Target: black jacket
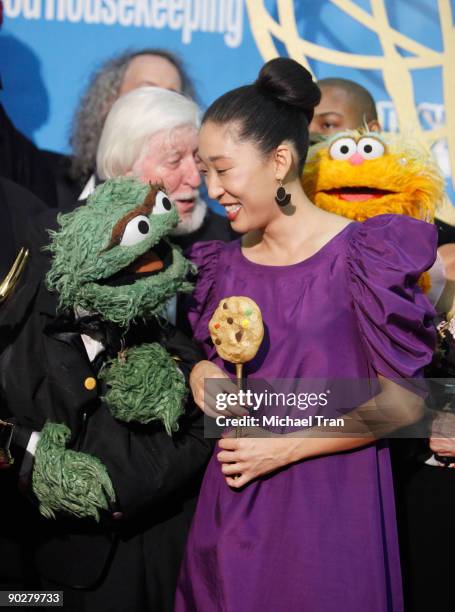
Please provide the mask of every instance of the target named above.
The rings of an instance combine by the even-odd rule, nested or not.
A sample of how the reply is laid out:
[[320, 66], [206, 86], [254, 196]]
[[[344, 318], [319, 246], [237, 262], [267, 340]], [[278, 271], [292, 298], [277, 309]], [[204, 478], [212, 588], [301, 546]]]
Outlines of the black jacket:
[[39, 199], [26, 189], [6, 178], [0, 177], [0, 280], [2, 280], [11, 267], [17, 254], [22, 247], [31, 248], [36, 242], [34, 237], [37, 220], [47, 208]]
[[[0, 315], [0, 334], [4, 349], [0, 357], [1, 387], [3, 395], [3, 417], [12, 415], [20, 425], [39, 431], [47, 420], [66, 423], [72, 431], [71, 447], [98, 457], [107, 468], [117, 496], [117, 503], [100, 523], [61, 517], [56, 521], [44, 520], [35, 513], [38, 537], [34, 543], [35, 567], [41, 575], [61, 585], [91, 587], [100, 583], [109, 572], [110, 564], [127, 549], [131, 555], [131, 539], [138, 538], [137, 551], [143, 550], [143, 539], [151, 538], [160, 549], [150, 554], [149, 562], [166, 574], [161, 582], [169, 581], [167, 597], [171, 598], [193, 505], [204, 469], [212, 449], [212, 443], [204, 438], [202, 413], [189, 401], [178, 433], [171, 438], [160, 425], [130, 425], [115, 420], [100, 399], [101, 384], [91, 391], [84, 387], [86, 377], [96, 377], [96, 370], [88, 359], [79, 334], [55, 328], [56, 314], [55, 297], [46, 290], [42, 281], [42, 270], [37, 272], [32, 266], [24, 277], [21, 285]], [[160, 341], [173, 354], [181, 357], [180, 367], [187, 374], [194, 363], [201, 358], [199, 352], [184, 335], [169, 326], [161, 334]], [[178, 549], [173, 567], [166, 567], [166, 559], [172, 548]], [[165, 532], [173, 534], [168, 551], [162, 540]]]
[[57, 192], [56, 181], [45, 155], [29, 140], [16, 129], [7, 115], [2, 105], [0, 103], [0, 176], [21, 185], [33, 193], [47, 205], [53, 207], [57, 207]]

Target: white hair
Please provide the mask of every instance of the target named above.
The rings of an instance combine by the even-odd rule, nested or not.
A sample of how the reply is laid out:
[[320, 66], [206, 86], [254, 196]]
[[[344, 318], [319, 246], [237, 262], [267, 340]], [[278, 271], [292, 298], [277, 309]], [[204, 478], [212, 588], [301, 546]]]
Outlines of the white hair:
[[97, 173], [100, 179], [106, 179], [125, 175], [132, 170], [134, 164], [140, 157], [150, 138], [156, 133], [165, 131], [170, 132], [175, 128], [188, 125], [198, 128], [200, 123], [199, 107], [192, 101], [180, 94], [165, 89], [154, 87], [141, 87], [121, 96], [113, 105], [106, 119], [97, 150]]

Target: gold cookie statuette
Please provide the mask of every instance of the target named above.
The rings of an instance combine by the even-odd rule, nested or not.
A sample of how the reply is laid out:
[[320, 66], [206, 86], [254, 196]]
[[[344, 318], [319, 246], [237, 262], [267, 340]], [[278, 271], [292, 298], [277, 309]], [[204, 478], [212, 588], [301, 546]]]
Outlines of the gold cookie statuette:
[[218, 355], [223, 359], [237, 365], [237, 378], [241, 379], [242, 365], [254, 358], [263, 340], [264, 330], [261, 312], [259, 307], [252, 299], [242, 296], [232, 296], [221, 300], [209, 323], [210, 334]]

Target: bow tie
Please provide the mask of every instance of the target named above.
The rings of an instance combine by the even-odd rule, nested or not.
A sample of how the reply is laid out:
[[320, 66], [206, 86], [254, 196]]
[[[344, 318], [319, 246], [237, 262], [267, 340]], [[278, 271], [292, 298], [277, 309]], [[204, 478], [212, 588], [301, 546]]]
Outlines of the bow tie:
[[56, 336], [63, 336], [67, 334], [84, 334], [103, 344], [108, 355], [112, 357], [116, 355], [122, 348], [122, 339], [126, 331], [115, 324], [105, 321], [97, 314], [87, 315], [77, 318], [72, 313], [66, 312], [57, 316], [55, 320], [46, 327], [46, 332]]

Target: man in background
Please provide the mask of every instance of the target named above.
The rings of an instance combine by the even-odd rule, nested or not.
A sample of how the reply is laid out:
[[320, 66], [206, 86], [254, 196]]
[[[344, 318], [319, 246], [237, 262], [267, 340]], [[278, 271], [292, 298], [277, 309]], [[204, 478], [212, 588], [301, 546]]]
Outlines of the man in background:
[[[361, 85], [351, 80], [339, 78], [327, 78], [317, 81], [321, 91], [321, 103], [316, 107], [314, 116], [309, 128], [312, 143], [318, 142], [320, 138], [351, 129], [366, 128], [371, 131], [378, 131], [382, 129], [378, 117], [375, 102], [369, 91]], [[443, 207], [436, 212], [435, 224], [438, 229], [438, 246], [455, 242], [455, 209], [447, 200]]]
[[320, 103], [315, 109], [314, 117], [309, 127], [310, 135], [314, 137], [318, 135], [327, 136], [340, 131], [362, 127], [367, 127], [371, 131], [377, 131], [381, 129], [378, 119], [375, 102], [368, 90], [354, 81], [338, 78], [328, 78], [317, 81], [322, 94]]
[[[119, 98], [140, 87], [153, 86], [184, 95], [188, 99], [195, 99], [194, 87], [179, 58], [170, 52], [160, 49], [147, 48], [137, 51], [124, 53], [107, 61], [92, 77], [75, 114], [70, 141], [72, 148], [72, 154], [69, 158], [61, 155], [49, 154], [53, 160], [58, 181], [59, 207], [66, 208], [74, 207], [76, 201], [86, 199], [94, 189], [97, 179], [106, 177], [96, 177], [96, 157], [105, 122], [113, 105]], [[179, 190], [180, 196], [183, 190], [188, 197], [183, 201], [176, 200], [176, 204], [180, 219], [180, 223], [173, 236], [173, 241], [185, 249], [195, 242], [214, 239], [228, 241], [235, 237], [226, 218], [214, 213], [199, 196], [198, 188], [200, 184], [199, 175], [195, 176], [192, 168], [188, 169], [188, 164], [179, 158], [169, 170], [178, 173], [182, 166], [184, 174]], [[133, 139], [126, 123], [121, 132], [116, 133], [116, 141], [127, 148]], [[143, 129], [148, 130], [151, 124], [147, 124]], [[153, 131], [158, 130], [159, 126], [154, 126]], [[160, 163], [158, 158], [153, 162]], [[193, 197], [196, 192], [197, 198]]]
[[70, 143], [72, 150], [70, 156], [47, 152], [58, 181], [59, 206], [66, 208], [78, 199], [83, 200], [93, 190], [95, 183], [96, 153], [106, 117], [115, 101], [122, 95], [138, 87], [149, 85], [172, 90], [194, 99], [194, 88], [180, 60], [176, 55], [162, 49], [146, 48], [132, 52], [126, 52], [109, 59], [92, 75], [76, 110], [71, 128]]

